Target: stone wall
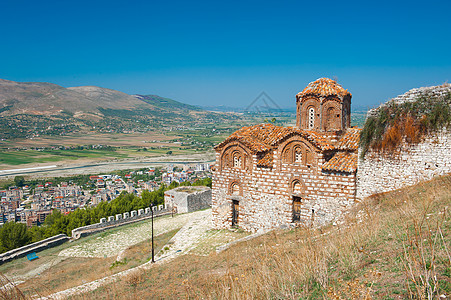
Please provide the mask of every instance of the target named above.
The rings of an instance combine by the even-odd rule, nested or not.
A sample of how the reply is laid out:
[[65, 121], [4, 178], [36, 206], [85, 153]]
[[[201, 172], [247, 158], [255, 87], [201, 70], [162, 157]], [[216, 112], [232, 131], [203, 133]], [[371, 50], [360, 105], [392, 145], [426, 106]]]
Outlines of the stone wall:
[[26, 255], [34, 252], [38, 252], [49, 248], [57, 246], [69, 240], [68, 236], [64, 234], [60, 234], [34, 243], [18, 248], [14, 249], [4, 253], [0, 254], [0, 265], [8, 261], [26, 256]]
[[[446, 101], [445, 95], [451, 92], [451, 83], [446, 83], [440, 86], [435, 86], [415, 88], [410, 90], [405, 93], [394, 98], [388, 101], [377, 108], [372, 109], [368, 111], [367, 117], [376, 116], [378, 111], [381, 107], [385, 107], [391, 103], [400, 104], [417, 101], [419, 98], [424, 97], [439, 99]], [[451, 105], [448, 99], [447, 105]]]
[[174, 212], [179, 213], [184, 213], [191, 212], [211, 207], [212, 197], [212, 192], [209, 187], [199, 186], [182, 186], [165, 192], [165, 204], [169, 210], [173, 208]]
[[[108, 229], [132, 223], [151, 218], [152, 216], [151, 209], [149, 206], [148, 208], [136, 210], [130, 212], [126, 212], [122, 214], [118, 214], [114, 216], [110, 216], [107, 218], [102, 218], [99, 223], [89, 225], [77, 228], [72, 230], [72, 239], [76, 239]], [[153, 206], [154, 217], [170, 214], [170, 210], [163, 205]]]
[[399, 155], [391, 157], [370, 151], [366, 155], [364, 159], [359, 159], [357, 177], [358, 183], [357, 198], [362, 199], [372, 194], [386, 192], [415, 184], [421, 181], [429, 180], [436, 176], [447, 174], [451, 172], [451, 132], [444, 130], [436, 134], [427, 138], [421, 143], [414, 145], [403, 144], [402, 148]]
[[[297, 195], [302, 198], [301, 223], [307, 225], [320, 225], [332, 222], [339, 217], [344, 209], [353, 204], [356, 192], [356, 181], [355, 174], [321, 171], [321, 165], [326, 162], [323, 157], [318, 157], [318, 166], [296, 166], [292, 164], [282, 164], [275, 169], [255, 167], [257, 163], [257, 157], [253, 154], [253, 166], [252, 170], [241, 169], [228, 167], [216, 170], [213, 174], [213, 193], [212, 210], [214, 226], [218, 228], [229, 228], [232, 224], [232, 208], [233, 200], [239, 200], [239, 210], [238, 226], [248, 231], [254, 232], [281, 226], [293, 226], [293, 196]], [[299, 185], [300, 194], [297, 194], [297, 185]], [[217, 153], [217, 163], [220, 155]], [[275, 160], [279, 159], [275, 153]]]

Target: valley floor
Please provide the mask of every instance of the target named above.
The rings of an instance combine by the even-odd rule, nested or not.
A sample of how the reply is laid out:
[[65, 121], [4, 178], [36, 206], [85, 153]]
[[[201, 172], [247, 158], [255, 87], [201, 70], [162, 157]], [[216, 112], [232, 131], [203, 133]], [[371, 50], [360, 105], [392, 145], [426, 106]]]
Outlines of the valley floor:
[[117, 170], [134, 169], [163, 166], [170, 164], [178, 165], [204, 163], [214, 161], [214, 153], [208, 152], [184, 155], [170, 155], [148, 157], [101, 160], [97, 159], [79, 159], [76, 161], [61, 161], [57, 163], [35, 164], [30, 164], [22, 165], [16, 169], [10, 166], [6, 169], [0, 170], [0, 179], [13, 178], [18, 175], [25, 175], [30, 178], [60, 177], [87, 174], [95, 174], [108, 173]]

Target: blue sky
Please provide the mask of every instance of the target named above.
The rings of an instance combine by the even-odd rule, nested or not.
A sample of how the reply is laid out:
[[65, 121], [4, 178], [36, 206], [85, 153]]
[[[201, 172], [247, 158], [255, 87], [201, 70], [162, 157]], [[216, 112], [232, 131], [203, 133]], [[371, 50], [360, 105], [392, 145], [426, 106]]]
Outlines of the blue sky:
[[3, 1], [0, 13], [0, 24], [2, 31], [0, 42], [0, 78], [17, 81], [44, 81], [66, 86], [94, 85], [119, 90], [127, 93], [156, 94], [196, 105], [224, 105], [245, 107], [263, 90], [282, 107], [294, 107], [294, 96], [310, 82], [320, 77], [334, 78], [353, 94], [353, 104], [371, 107], [415, 87], [441, 84], [451, 79], [451, 1], [221, 1], [30, 1]]

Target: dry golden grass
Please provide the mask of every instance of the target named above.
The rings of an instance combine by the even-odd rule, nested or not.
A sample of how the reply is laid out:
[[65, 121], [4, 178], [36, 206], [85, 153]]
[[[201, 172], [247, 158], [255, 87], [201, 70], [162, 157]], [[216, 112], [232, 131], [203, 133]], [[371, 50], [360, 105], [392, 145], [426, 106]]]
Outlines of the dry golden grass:
[[[40, 274], [29, 279], [17, 286], [27, 297], [36, 294], [44, 296], [102, 278], [140, 265], [148, 261], [151, 256], [151, 245], [149, 240], [147, 240], [126, 249], [123, 255], [126, 259], [119, 263], [116, 262], [116, 257], [100, 258], [68, 258], [59, 262], [50, 268]], [[155, 238], [155, 248], [156, 254], [167, 243], [179, 229], [160, 235]], [[135, 279], [136, 284], [140, 281]], [[133, 282], [131, 278], [129, 282]]]
[[[185, 255], [165, 264], [155, 266], [144, 273], [119, 281], [77, 298], [116, 299], [177, 299], [181, 298], [206, 299], [399, 299], [428, 297], [428, 292], [434, 297], [451, 293], [450, 277], [449, 238], [450, 219], [448, 211], [451, 198], [451, 176], [446, 176], [402, 190], [374, 196], [368, 199], [348, 215], [345, 225], [318, 229], [300, 228], [288, 231], [277, 230], [253, 240], [238, 244], [221, 253], [203, 257]], [[429, 274], [430, 285], [434, 285], [434, 292], [426, 287], [425, 272]], [[424, 261], [418, 268], [414, 264], [420, 260]], [[420, 243], [419, 239], [426, 239], [425, 243]], [[432, 248], [426, 245], [432, 242]]]
[[449, 230], [451, 226], [449, 212], [451, 201], [451, 176], [444, 176], [406, 189], [373, 196], [357, 206], [348, 216], [345, 225], [324, 227], [319, 229], [301, 228], [290, 230], [277, 230], [255, 239], [235, 245], [223, 252], [207, 256], [185, 255], [167, 263], [155, 265], [147, 271], [136, 271], [92, 292], [71, 297], [77, 299], [299, 299], [434, 299], [451, 293], [451, 267]]
[[10, 281], [7, 277], [2, 274], [0, 274], [0, 299], [3, 300], [22, 300], [29, 299], [29, 297], [26, 297], [24, 293], [17, 287], [17, 285]]

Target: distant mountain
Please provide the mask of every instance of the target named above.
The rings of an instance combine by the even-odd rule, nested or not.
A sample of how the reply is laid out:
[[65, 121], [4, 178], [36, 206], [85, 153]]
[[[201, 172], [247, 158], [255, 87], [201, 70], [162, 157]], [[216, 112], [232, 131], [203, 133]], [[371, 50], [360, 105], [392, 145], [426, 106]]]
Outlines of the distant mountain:
[[223, 114], [206, 111], [198, 107], [155, 95], [130, 95], [114, 90], [93, 86], [86, 86], [65, 88], [55, 84], [47, 83], [27, 82], [23, 83], [0, 79], [0, 139], [7, 139], [21, 137], [32, 137], [42, 135], [63, 135], [79, 131], [116, 132], [143, 132], [156, 129], [179, 127], [190, 127], [220, 121], [225, 118], [230, 119], [235, 117], [229, 114]]
[[23, 114], [44, 115], [48, 116], [58, 114], [62, 112], [70, 113], [81, 118], [87, 113], [102, 116], [105, 110], [156, 110], [160, 109], [165, 110], [189, 110], [200, 111], [201, 109], [190, 105], [181, 103], [174, 100], [153, 95], [130, 95], [110, 89], [93, 86], [70, 87], [66, 88], [50, 83], [25, 82], [25, 83], [4, 80], [0, 80], [0, 115], [4, 116], [9, 115]]
[[198, 111], [202, 111], [203, 109], [199, 107], [183, 103], [167, 98], [162, 97], [155, 95], [132, 95], [135, 97], [149, 104], [160, 108], [164, 108], [187, 110]]

